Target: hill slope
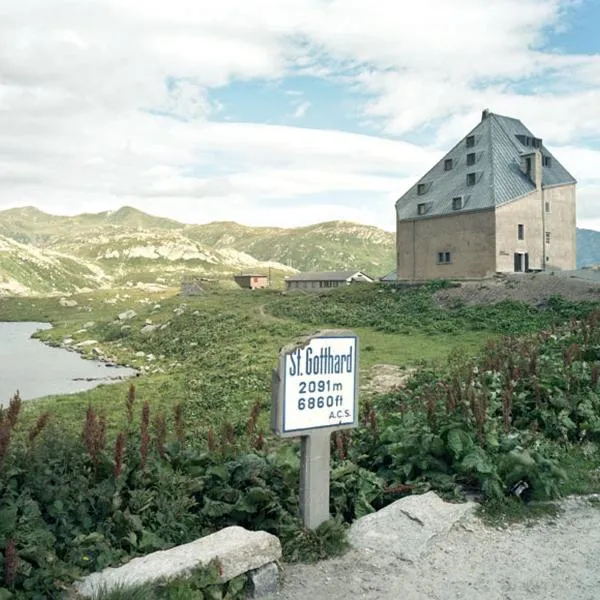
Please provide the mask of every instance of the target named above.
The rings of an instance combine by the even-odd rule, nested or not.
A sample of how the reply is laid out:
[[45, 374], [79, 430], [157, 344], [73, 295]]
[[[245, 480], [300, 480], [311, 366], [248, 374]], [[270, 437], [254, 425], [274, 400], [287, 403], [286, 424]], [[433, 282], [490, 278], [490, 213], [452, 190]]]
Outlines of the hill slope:
[[577, 264], [578, 268], [593, 265], [600, 265], [600, 232], [586, 229], [577, 229]]
[[[344, 222], [330, 222], [307, 227], [286, 229], [282, 228], [249, 227], [230, 222], [219, 222], [206, 225], [187, 225], [173, 220], [156, 217], [130, 207], [94, 214], [83, 214], [71, 217], [49, 215], [33, 207], [0, 211], [0, 233], [7, 249], [9, 243], [16, 244], [11, 251], [0, 249], [0, 278], [5, 278], [4, 293], [41, 293], [74, 291], [80, 288], [119, 285], [128, 281], [156, 282], [177, 285], [183, 275], [191, 273], [212, 277], [229, 277], [232, 273], [246, 270], [263, 271], [271, 270], [274, 277], [301, 270], [360, 269], [376, 275], [383, 275], [394, 267], [394, 235], [373, 227]], [[22, 255], [30, 252], [47, 266], [44, 272], [51, 273], [54, 264], [61, 271], [53, 277], [38, 277], [33, 271], [22, 268]], [[75, 265], [73, 275], [65, 265], [68, 260]], [[90, 270], [97, 269], [95, 276]]]

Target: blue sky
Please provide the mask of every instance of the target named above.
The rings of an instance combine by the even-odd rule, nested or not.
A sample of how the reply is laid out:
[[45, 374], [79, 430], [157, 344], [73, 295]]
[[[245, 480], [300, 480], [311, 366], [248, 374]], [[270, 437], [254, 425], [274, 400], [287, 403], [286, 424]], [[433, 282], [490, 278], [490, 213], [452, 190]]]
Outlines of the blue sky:
[[394, 200], [479, 121], [482, 108], [520, 118], [578, 179], [578, 225], [600, 230], [600, 2], [595, 0], [466, 0], [454, 4], [443, 0], [400, 1], [378, 0], [224, 0], [218, 2], [99, 0], [74, 5], [66, 0], [22, 0], [0, 8], [0, 208], [32, 204], [46, 211], [63, 214], [114, 209], [125, 204], [188, 222], [234, 220], [253, 225], [301, 225], [333, 219], [354, 220], [394, 230]]

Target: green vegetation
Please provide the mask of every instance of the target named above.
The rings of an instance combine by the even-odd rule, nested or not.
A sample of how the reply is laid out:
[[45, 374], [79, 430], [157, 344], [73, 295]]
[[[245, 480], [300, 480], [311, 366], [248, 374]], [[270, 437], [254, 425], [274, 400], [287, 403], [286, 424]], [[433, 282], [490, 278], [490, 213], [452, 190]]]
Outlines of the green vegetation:
[[[17, 598], [57, 598], [75, 577], [170, 545], [182, 543], [232, 524], [269, 531], [281, 537], [286, 560], [315, 560], [344, 551], [346, 524], [405, 495], [433, 489], [458, 502], [469, 492], [481, 496], [490, 522], [548, 514], [546, 501], [564, 494], [600, 491], [600, 314], [592, 306], [552, 299], [542, 311], [513, 302], [486, 308], [438, 309], [433, 294], [444, 282], [402, 291], [380, 286], [358, 286], [324, 294], [285, 296], [271, 292], [216, 291], [192, 298], [170, 297], [148, 298], [141, 292], [76, 295], [77, 307], [62, 308], [56, 299], [0, 299], [0, 318], [50, 320], [56, 327], [39, 335], [49, 341], [96, 339], [107, 357], [144, 368], [148, 374], [136, 380], [135, 389], [126, 385], [104, 386], [84, 394], [24, 403], [15, 400], [0, 419], [0, 583]], [[270, 376], [279, 348], [294, 338], [322, 328], [360, 326], [363, 377], [381, 362], [419, 368], [403, 387], [366, 397], [361, 402], [361, 425], [357, 430], [332, 435], [331, 519], [316, 532], [305, 531], [298, 519], [299, 444], [272, 439], [268, 431]], [[118, 320], [116, 315], [132, 307], [138, 314], [130, 320]], [[147, 318], [158, 328], [142, 334]]]
[[248, 586], [247, 575], [242, 575], [222, 584], [219, 572], [221, 566], [217, 563], [203, 569], [199, 569], [187, 578], [154, 583], [153, 585], [147, 585], [132, 587], [123, 586], [112, 591], [100, 590], [95, 600], [235, 600], [244, 598]]

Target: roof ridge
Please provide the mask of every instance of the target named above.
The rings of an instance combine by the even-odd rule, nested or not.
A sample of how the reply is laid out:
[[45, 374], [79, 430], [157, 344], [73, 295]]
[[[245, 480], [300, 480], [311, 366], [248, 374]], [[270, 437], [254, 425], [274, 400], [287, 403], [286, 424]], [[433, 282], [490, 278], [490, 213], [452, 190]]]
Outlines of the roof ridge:
[[492, 203], [492, 206], [496, 206], [495, 187], [495, 179], [496, 175], [494, 165], [494, 148], [492, 132], [492, 120], [497, 122], [497, 116], [493, 113], [489, 113], [487, 117], [488, 121], [488, 135], [489, 151], [490, 159], [489, 157], [490, 173], [490, 191]]

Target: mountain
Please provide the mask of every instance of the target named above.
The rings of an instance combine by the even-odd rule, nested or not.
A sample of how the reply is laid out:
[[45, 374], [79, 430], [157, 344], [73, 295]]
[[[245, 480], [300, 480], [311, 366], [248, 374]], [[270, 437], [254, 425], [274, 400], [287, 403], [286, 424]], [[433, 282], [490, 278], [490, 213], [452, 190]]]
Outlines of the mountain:
[[278, 228], [252, 228], [229, 222], [217, 222], [204, 225], [190, 226], [187, 232], [189, 237], [215, 248], [230, 247], [247, 252], [261, 260], [276, 260], [301, 271], [347, 269], [354, 269], [372, 272], [376, 275], [384, 274], [394, 268], [395, 235], [372, 226], [360, 225], [343, 221], [333, 221], [310, 226], [290, 229]]
[[151, 215], [130, 207], [93, 214], [82, 214], [70, 217], [51, 215], [32, 207], [0, 211], [0, 294], [38, 294], [61, 293], [140, 282], [178, 285], [183, 276], [191, 273], [213, 278], [230, 278], [233, 273], [241, 271], [270, 271], [274, 279], [299, 270], [359, 269], [374, 275], [383, 275], [394, 267], [394, 234], [373, 227], [340, 221], [298, 228], [249, 227], [230, 222], [217, 222], [204, 225], [190, 225]]
[[578, 268], [593, 265], [600, 265], [600, 232], [586, 229], [577, 229], [577, 264]]

